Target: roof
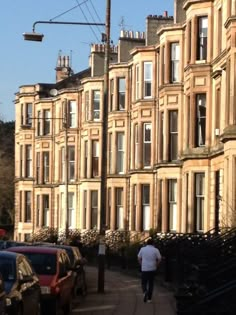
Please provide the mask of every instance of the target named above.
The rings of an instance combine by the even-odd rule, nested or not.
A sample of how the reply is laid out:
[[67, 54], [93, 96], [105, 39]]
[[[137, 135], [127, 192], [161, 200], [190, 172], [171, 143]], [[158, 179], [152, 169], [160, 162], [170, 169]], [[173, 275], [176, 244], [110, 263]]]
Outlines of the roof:
[[15, 259], [19, 256], [20, 256], [20, 254], [16, 252], [10, 252], [6, 250], [2, 250], [4, 251], [0, 251], [0, 259], [4, 257], [6, 258]]
[[15, 247], [12, 247], [6, 250], [9, 251], [20, 253], [34, 253], [51, 254], [55, 254], [59, 251], [63, 251], [62, 250], [61, 248], [50, 247], [42, 246], [19, 246]]

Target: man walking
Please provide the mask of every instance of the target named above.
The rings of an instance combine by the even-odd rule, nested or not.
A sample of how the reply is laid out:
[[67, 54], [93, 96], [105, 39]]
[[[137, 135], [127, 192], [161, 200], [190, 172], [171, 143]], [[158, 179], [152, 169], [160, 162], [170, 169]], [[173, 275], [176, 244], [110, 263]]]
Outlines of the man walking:
[[138, 254], [138, 260], [141, 266], [141, 270], [142, 274], [141, 279], [142, 288], [144, 296], [143, 299], [146, 304], [146, 302], [150, 303], [152, 298], [153, 289], [154, 283], [155, 272], [161, 261], [161, 255], [159, 250], [153, 246], [153, 242], [152, 238], [147, 240], [147, 244], [146, 246], [141, 248]]

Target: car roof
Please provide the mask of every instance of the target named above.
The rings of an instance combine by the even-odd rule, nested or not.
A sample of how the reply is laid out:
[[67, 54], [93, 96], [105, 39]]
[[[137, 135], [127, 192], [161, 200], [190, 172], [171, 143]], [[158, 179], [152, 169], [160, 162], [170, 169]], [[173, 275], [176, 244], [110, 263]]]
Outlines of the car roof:
[[64, 251], [60, 248], [51, 247], [41, 246], [19, 246], [15, 247], [12, 247], [6, 250], [9, 251], [21, 253], [34, 253], [51, 254], [56, 254], [61, 251]]
[[3, 258], [9, 258], [15, 260], [19, 257], [22, 256], [24, 256], [19, 253], [15, 252], [11, 252], [7, 250], [4, 250], [0, 251], [0, 259]]

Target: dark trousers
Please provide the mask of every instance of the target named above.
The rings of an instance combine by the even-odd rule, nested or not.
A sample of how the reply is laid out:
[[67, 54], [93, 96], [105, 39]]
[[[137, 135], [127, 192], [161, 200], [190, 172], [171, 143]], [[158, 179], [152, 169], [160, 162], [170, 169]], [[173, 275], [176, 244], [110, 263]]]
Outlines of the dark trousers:
[[147, 293], [147, 296], [149, 300], [151, 300], [153, 291], [154, 283], [155, 271], [142, 271], [142, 273], [141, 280], [143, 293]]

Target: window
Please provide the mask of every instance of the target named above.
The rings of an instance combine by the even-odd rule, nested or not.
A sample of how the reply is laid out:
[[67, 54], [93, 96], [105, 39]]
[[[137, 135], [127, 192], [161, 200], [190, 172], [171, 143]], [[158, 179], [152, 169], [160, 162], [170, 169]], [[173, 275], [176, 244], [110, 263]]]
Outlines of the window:
[[66, 164], [65, 161], [66, 163], [65, 158], [65, 149], [66, 148], [62, 147], [60, 152], [61, 154], [61, 171], [60, 169], [61, 181], [64, 182], [65, 182], [65, 168]]
[[86, 229], [86, 225], [87, 211], [87, 190], [84, 190], [83, 197], [83, 220], [82, 225], [83, 223], [83, 229]]
[[20, 145], [20, 165], [19, 165], [20, 167], [19, 172], [20, 170], [19, 175], [21, 178], [23, 175], [23, 145]]
[[93, 140], [92, 143], [92, 177], [96, 177], [99, 176], [99, 142], [97, 140]]
[[114, 79], [111, 79], [110, 82], [110, 106], [109, 108], [111, 112], [113, 110], [114, 102]]
[[218, 21], [217, 25], [218, 31], [218, 39], [217, 46], [218, 54], [221, 53], [222, 49], [222, 10], [223, 9], [219, 8], [218, 13]]
[[166, 61], [165, 50], [165, 46], [162, 46], [161, 51], [162, 55], [160, 56], [162, 57], [161, 60], [161, 83], [164, 84], [165, 82], [165, 69]]
[[139, 156], [138, 152], [139, 148], [139, 139], [138, 124], [135, 124], [134, 127], [134, 139], [135, 143], [134, 154], [134, 164], [136, 170], [138, 168]]
[[205, 146], [206, 134], [206, 94], [196, 94], [196, 101], [197, 119], [196, 138], [196, 146]]
[[68, 119], [69, 117], [68, 126], [70, 128], [75, 128], [76, 126], [76, 101], [69, 101], [68, 108], [69, 115]]
[[144, 62], [144, 98], [150, 98], [152, 95], [152, 63], [150, 62]]
[[116, 229], [124, 229], [124, 215], [123, 198], [123, 188], [116, 188]]
[[191, 37], [192, 27], [192, 23], [193, 22], [189, 21], [188, 26], [187, 41], [188, 41], [187, 58], [188, 63], [192, 62], [191, 61], [192, 54], [191, 47]]
[[21, 114], [20, 112], [21, 116], [21, 121], [20, 119], [21, 123], [21, 126], [24, 125], [24, 106], [25, 105], [21, 104]]
[[169, 150], [169, 157], [170, 161], [177, 160], [178, 158], [178, 111], [174, 110], [173, 111], [169, 111]]
[[26, 169], [25, 167], [26, 172], [26, 176], [27, 178], [32, 177], [32, 146], [30, 145], [26, 145]]
[[119, 78], [118, 81], [118, 110], [124, 110], [125, 108], [125, 91], [126, 87], [125, 82], [125, 78]]
[[146, 184], [142, 185], [142, 228], [145, 232], [146, 231], [150, 229], [150, 185]]
[[75, 198], [74, 193], [70, 192], [68, 194], [68, 209], [69, 207], [68, 212], [69, 210], [68, 219], [68, 225], [70, 228], [74, 228], [76, 227], [76, 223], [75, 208]]
[[99, 120], [100, 118], [100, 91], [98, 90], [94, 90], [93, 93], [93, 120]]
[[43, 209], [42, 213], [43, 211], [42, 225], [45, 227], [49, 227], [50, 223], [49, 218], [49, 195], [45, 194], [43, 196], [42, 194], [43, 204]]
[[111, 213], [112, 209], [112, 189], [109, 187], [107, 191], [107, 206], [108, 204], [107, 208], [106, 221], [106, 225], [109, 230], [110, 228]]
[[111, 174], [112, 174], [112, 133], [109, 133], [108, 136], [108, 173]]
[[22, 222], [22, 191], [19, 191], [19, 222]]
[[137, 207], [137, 185], [133, 185], [133, 210], [132, 219], [133, 217], [132, 221], [132, 225], [131, 229], [134, 230], [136, 230], [136, 223]]
[[39, 184], [40, 182], [40, 152], [37, 152], [36, 155], [36, 183]]
[[135, 94], [136, 92], [135, 97], [136, 100], [140, 99], [140, 80], [139, 82], [140, 78], [139, 80], [140, 72], [139, 74], [140, 70], [139, 72], [140, 69], [138, 63], [135, 68]]
[[164, 157], [163, 155], [164, 151], [164, 147], [163, 149], [164, 143], [164, 112], [162, 112], [164, 111], [160, 112], [160, 134], [159, 151], [159, 155], [160, 161], [163, 161]]
[[49, 171], [50, 167], [49, 162], [49, 152], [43, 152], [43, 183], [48, 183], [49, 181]]
[[200, 232], [204, 230], [204, 201], [205, 181], [205, 174], [203, 173], [196, 173], [195, 176], [195, 230], [196, 232]]
[[89, 107], [89, 91], [86, 91], [85, 94], [85, 120], [88, 121], [89, 121], [90, 117], [89, 112], [90, 114]]
[[73, 146], [69, 146], [68, 149], [68, 179], [71, 181], [75, 180], [75, 147]]
[[176, 231], [177, 229], [177, 180], [175, 179], [169, 179], [168, 182], [168, 216], [169, 222], [168, 227], [169, 225], [169, 231]]
[[219, 115], [221, 108], [221, 89], [219, 86], [216, 90], [216, 94], [215, 111], [215, 129], [220, 129], [220, 115]]
[[40, 227], [40, 195], [37, 195], [36, 198], [36, 227]]
[[197, 60], [206, 60], [207, 58], [207, 41], [208, 23], [208, 18], [206, 17], [199, 17], [198, 20], [198, 37], [197, 56]]
[[149, 123], [144, 123], [143, 126], [143, 166], [146, 167], [150, 167], [151, 165], [151, 124]]
[[27, 103], [26, 106], [26, 122], [25, 120], [26, 125], [31, 126], [32, 126], [32, 103]]
[[98, 207], [98, 191], [94, 190], [92, 190], [91, 193], [91, 228], [97, 228], [97, 223]]
[[31, 191], [25, 191], [25, 211], [24, 222], [31, 222]]
[[179, 82], [179, 66], [180, 54], [180, 50], [179, 43], [171, 43], [170, 47], [171, 53], [171, 63], [170, 72], [171, 70], [170, 80], [172, 83]]
[[122, 132], [118, 132], [117, 135], [117, 173], [124, 173], [124, 133]]
[[88, 176], [88, 142], [87, 139], [84, 143], [84, 154], [85, 158], [84, 163], [84, 177], [87, 178]]
[[50, 110], [44, 110], [43, 113], [43, 135], [47, 135], [50, 134]]
[[41, 116], [41, 111], [38, 111], [37, 114], [37, 136], [40, 136], [41, 134], [41, 126], [42, 120], [41, 122], [42, 117]]

